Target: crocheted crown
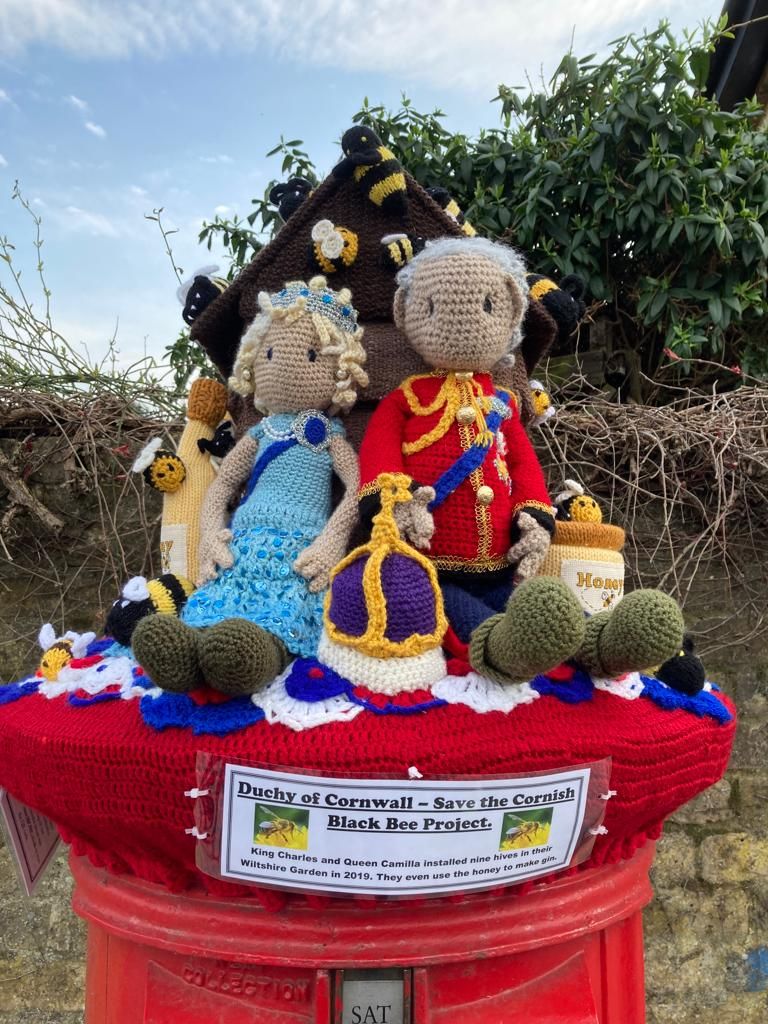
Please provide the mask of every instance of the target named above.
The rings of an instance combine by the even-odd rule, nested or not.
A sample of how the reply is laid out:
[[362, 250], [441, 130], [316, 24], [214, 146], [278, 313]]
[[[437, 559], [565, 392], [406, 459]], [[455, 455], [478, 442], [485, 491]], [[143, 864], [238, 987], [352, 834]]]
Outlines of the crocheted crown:
[[325, 631], [330, 640], [376, 658], [408, 658], [438, 648], [447, 627], [437, 576], [432, 563], [400, 538], [393, 512], [395, 503], [412, 499], [405, 477], [394, 474], [383, 474], [381, 478], [382, 509], [374, 519], [371, 540], [346, 556], [334, 570], [324, 612]]
[[328, 288], [324, 277], [318, 276], [306, 283], [302, 281], [290, 281], [278, 292], [269, 294], [260, 292], [259, 301], [262, 309], [266, 311], [270, 309], [300, 310], [321, 315], [337, 326], [340, 330], [354, 334], [357, 330], [357, 311], [351, 304], [351, 294], [347, 288], [337, 292]]

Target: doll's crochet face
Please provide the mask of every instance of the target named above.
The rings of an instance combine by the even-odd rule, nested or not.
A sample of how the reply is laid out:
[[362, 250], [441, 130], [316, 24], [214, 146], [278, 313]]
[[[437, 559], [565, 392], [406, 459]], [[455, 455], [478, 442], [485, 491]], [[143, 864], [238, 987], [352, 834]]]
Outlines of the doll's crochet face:
[[335, 356], [321, 353], [321, 342], [310, 318], [303, 316], [289, 324], [284, 320], [273, 320], [264, 335], [253, 363], [253, 385], [255, 402], [266, 407], [272, 413], [292, 413], [312, 408], [323, 410], [331, 404], [334, 393], [338, 364]]
[[426, 363], [436, 369], [488, 371], [509, 351], [512, 335], [521, 322], [525, 306], [525, 299], [517, 282], [496, 263], [476, 253], [446, 255], [438, 259], [428, 260], [416, 268], [406, 290], [401, 289], [395, 300], [395, 314], [397, 325], [405, 334], [411, 347], [420, 354]]

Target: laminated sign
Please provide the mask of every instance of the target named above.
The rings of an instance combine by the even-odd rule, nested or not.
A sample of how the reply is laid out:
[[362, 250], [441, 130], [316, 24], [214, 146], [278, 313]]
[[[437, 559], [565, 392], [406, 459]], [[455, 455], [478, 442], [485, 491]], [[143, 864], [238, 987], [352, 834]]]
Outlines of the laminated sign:
[[31, 896], [42, 879], [58, 847], [60, 840], [56, 826], [50, 820], [14, 798], [6, 791], [0, 788], [0, 820], [2, 820], [21, 883], [27, 895]]
[[609, 775], [609, 761], [546, 773], [517, 777], [452, 778], [432, 781], [377, 778], [330, 778], [230, 764], [223, 765], [218, 792], [213, 792], [215, 823], [200, 820], [196, 828], [199, 839], [197, 861], [202, 870], [225, 878], [288, 889], [354, 894], [405, 896], [438, 895], [484, 889], [549, 874], [588, 857], [604, 812]]

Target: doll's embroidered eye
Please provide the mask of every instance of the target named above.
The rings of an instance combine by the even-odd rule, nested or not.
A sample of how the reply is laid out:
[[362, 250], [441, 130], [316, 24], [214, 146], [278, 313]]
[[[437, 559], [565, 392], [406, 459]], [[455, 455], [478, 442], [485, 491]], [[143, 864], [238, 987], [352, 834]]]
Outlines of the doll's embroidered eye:
[[271, 361], [273, 353], [273, 350], [271, 346], [269, 349], [268, 347], [266, 354], [267, 360]]
[[430, 316], [433, 315], [434, 311], [434, 305], [433, 300], [429, 297], [427, 307], [428, 305], [428, 312]]
[[317, 351], [313, 349], [309, 349], [307, 355], [309, 362], [312, 363], [316, 361], [317, 355]]
[[483, 304], [483, 308], [486, 313], [490, 314], [493, 309], [493, 304], [490, 295], [486, 295]]

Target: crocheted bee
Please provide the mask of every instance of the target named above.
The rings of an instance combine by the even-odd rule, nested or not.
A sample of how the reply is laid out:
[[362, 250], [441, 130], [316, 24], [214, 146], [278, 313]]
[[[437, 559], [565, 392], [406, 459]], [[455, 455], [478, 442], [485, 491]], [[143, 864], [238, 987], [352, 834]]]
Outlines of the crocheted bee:
[[435, 186], [425, 189], [430, 196], [444, 211], [452, 219], [460, 226], [464, 234], [471, 237], [477, 234], [476, 230], [470, 222], [466, 219], [464, 214], [456, 201], [452, 197], [446, 188], [438, 186]]
[[334, 225], [330, 220], [324, 219], [314, 225], [311, 232], [311, 242], [309, 248], [309, 258], [314, 269], [324, 273], [331, 274], [342, 268], [351, 266], [357, 257], [358, 251], [358, 237], [356, 233], [344, 227]]
[[594, 523], [598, 524], [602, 522], [602, 511], [594, 498], [585, 494], [583, 486], [575, 480], [565, 480], [565, 491], [556, 496], [554, 503], [556, 510], [556, 519], [562, 521], [570, 521], [584, 523]]
[[538, 427], [556, 414], [556, 410], [549, 393], [541, 382], [532, 378], [529, 383], [534, 414], [533, 424]]
[[701, 691], [706, 680], [706, 672], [703, 664], [695, 652], [694, 641], [690, 634], [685, 634], [682, 647], [678, 654], [664, 663], [654, 671], [655, 677], [673, 689], [689, 696], [694, 696]]
[[556, 323], [558, 330], [558, 343], [564, 343], [575, 330], [587, 310], [584, 299], [585, 287], [584, 281], [576, 275], [566, 275], [558, 284], [546, 276], [531, 273], [526, 275], [530, 297], [542, 305]]
[[200, 452], [209, 454], [211, 464], [216, 471], [222, 460], [235, 445], [234, 426], [231, 420], [225, 420], [217, 426], [213, 438], [198, 438], [197, 445]]
[[38, 642], [43, 653], [37, 672], [37, 675], [49, 681], [56, 681], [61, 670], [75, 658], [79, 658], [84, 656], [90, 643], [95, 639], [95, 633], [91, 632], [81, 634], [69, 631], [61, 637], [57, 637], [54, 628], [49, 622], [41, 627], [38, 637]]
[[333, 175], [341, 180], [351, 177], [364, 189], [369, 200], [386, 213], [404, 215], [408, 208], [406, 184], [402, 166], [393, 153], [384, 145], [373, 130], [364, 126], [356, 126], [347, 130], [342, 137], [341, 144], [344, 156], [333, 169]]
[[161, 447], [162, 440], [158, 437], [151, 440], [139, 454], [133, 464], [132, 471], [136, 473], [141, 473], [148, 484], [156, 490], [166, 493], [172, 493], [179, 490], [186, 477], [186, 468], [181, 458], [173, 452]]
[[139, 621], [149, 615], [156, 614], [178, 615], [195, 588], [191, 582], [183, 577], [168, 573], [149, 580], [141, 576], [134, 577], [125, 584], [120, 598], [114, 602], [107, 616], [105, 624], [105, 633], [124, 646], [129, 646], [135, 628]]
[[191, 325], [218, 296], [228, 287], [228, 281], [223, 278], [213, 276], [218, 269], [216, 265], [201, 267], [193, 276], [182, 283], [177, 289], [177, 297], [182, 306], [182, 318], [187, 325]]
[[284, 222], [300, 207], [313, 191], [313, 184], [302, 177], [292, 177], [286, 182], [276, 184], [271, 190], [268, 197], [271, 204], [277, 207], [280, 216]]
[[381, 242], [383, 248], [382, 259], [385, 268], [395, 271], [399, 270], [412, 260], [425, 246], [426, 240], [419, 236], [402, 233], [396, 233], [383, 236]]

